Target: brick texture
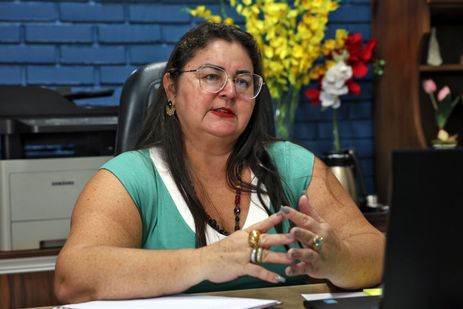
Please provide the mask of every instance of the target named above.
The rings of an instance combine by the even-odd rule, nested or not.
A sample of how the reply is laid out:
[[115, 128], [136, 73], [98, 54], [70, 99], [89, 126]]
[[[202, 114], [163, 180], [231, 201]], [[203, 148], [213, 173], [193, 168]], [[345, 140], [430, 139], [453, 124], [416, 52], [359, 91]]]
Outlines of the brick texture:
[[[136, 67], [151, 62], [166, 61], [177, 40], [199, 20], [188, 15], [185, 9], [204, 4], [215, 13], [220, 13], [221, 8], [217, 0], [134, 0], [49, 0], [39, 1], [0, 1], [0, 84], [11, 85], [43, 85], [51, 87], [71, 87], [77, 91], [83, 90], [114, 89], [115, 93], [112, 97], [81, 100], [75, 103], [85, 105], [118, 105], [121, 88], [126, 78]], [[361, 161], [369, 192], [375, 192], [374, 181], [375, 150], [373, 146], [374, 130], [372, 98], [374, 89], [371, 74], [361, 81], [362, 91], [359, 96], [346, 96], [342, 98], [342, 105], [338, 112], [339, 125], [341, 129], [341, 145], [346, 148], [354, 148]], [[300, 102], [293, 131], [293, 140], [310, 149], [318, 156], [332, 149], [331, 126], [331, 110], [321, 111], [320, 106], [312, 106], [302, 93], [309, 87], [304, 87], [300, 97]], [[342, 27], [354, 32], [360, 32], [366, 40], [371, 36], [370, 24], [371, 16], [370, 0], [343, 0], [339, 9], [330, 15], [327, 36], [333, 37], [336, 29]], [[244, 19], [228, 6], [225, 10], [238, 24], [243, 24]]]

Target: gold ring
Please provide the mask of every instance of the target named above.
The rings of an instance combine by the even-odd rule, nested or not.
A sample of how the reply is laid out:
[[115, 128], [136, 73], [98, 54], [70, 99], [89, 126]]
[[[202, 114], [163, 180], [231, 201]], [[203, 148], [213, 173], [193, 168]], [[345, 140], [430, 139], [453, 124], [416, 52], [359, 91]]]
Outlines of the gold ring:
[[324, 238], [322, 236], [316, 235], [313, 239], [313, 244], [316, 250], [319, 251], [320, 251], [321, 248], [323, 244]]
[[249, 233], [248, 238], [248, 243], [250, 247], [256, 249], [259, 247], [259, 243], [261, 232], [258, 230], [253, 230]]

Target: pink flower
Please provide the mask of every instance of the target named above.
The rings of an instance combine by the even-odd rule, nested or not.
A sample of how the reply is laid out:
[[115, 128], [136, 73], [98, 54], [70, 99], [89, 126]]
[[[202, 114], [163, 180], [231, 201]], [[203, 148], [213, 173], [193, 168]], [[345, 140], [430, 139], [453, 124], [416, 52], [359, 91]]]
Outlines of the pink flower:
[[437, 88], [435, 82], [433, 80], [429, 79], [423, 82], [423, 87], [424, 91], [428, 94], [431, 94], [435, 92]]
[[442, 102], [449, 94], [450, 96], [450, 90], [448, 86], [446, 86], [442, 88], [439, 92], [437, 98], [439, 102]]

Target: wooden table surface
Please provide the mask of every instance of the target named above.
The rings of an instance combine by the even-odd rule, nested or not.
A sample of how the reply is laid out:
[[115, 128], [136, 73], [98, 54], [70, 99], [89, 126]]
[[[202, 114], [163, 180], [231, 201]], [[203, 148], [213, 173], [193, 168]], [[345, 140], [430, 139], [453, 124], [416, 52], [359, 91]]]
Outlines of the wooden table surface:
[[[282, 308], [286, 309], [303, 308], [303, 303], [304, 299], [301, 294], [326, 293], [339, 291], [331, 287], [324, 283], [315, 283], [317, 284], [296, 285], [254, 289], [238, 290], [216, 292], [204, 293], [199, 293], [199, 295], [224, 296], [233, 297], [255, 298], [264, 299], [273, 299], [281, 301], [281, 305], [274, 306], [270, 308]], [[52, 309], [50, 305], [45, 307], [36, 307], [30, 309]]]
[[339, 291], [330, 287], [324, 283], [319, 283], [317, 284], [312, 284], [288, 286], [273, 287], [256, 289], [240, 290], [227, 291], [207, 293], [203, 293], [203, 295], [228, 296], [231, 297], [241, 297], [279, 300], [283, 304], [271, 308], [282, 308], [286, 309], [303, 308], [303, 303], [304, 299], [301, 294], [326, 293]]

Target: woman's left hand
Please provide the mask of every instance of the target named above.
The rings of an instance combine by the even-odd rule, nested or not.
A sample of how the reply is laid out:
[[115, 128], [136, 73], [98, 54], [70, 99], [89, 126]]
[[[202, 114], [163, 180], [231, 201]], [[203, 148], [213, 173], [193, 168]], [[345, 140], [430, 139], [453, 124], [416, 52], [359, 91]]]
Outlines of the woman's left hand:
[[337, 234], [328, 223], [324, 221], [314, 209], [310, 205], [307, 195], [302, 195], [299, 201], [299, 205], [301, 212], [289, 207], [282, 207], [282, 214], [296, 225], [290, 232], [294, 237], [297, 240], [302, 244], [303, 248], [291, 248], [287, 253], [289, 258], [299, 261], [297, 264], [287, 267], [285, 271], [287, 275], [292, 276], [306, 274], [314, 278], [332, 279], [332, 277], [343, 273], [347, 270], [341, 268], [349, 258], [350, 253], [347, 245]]

